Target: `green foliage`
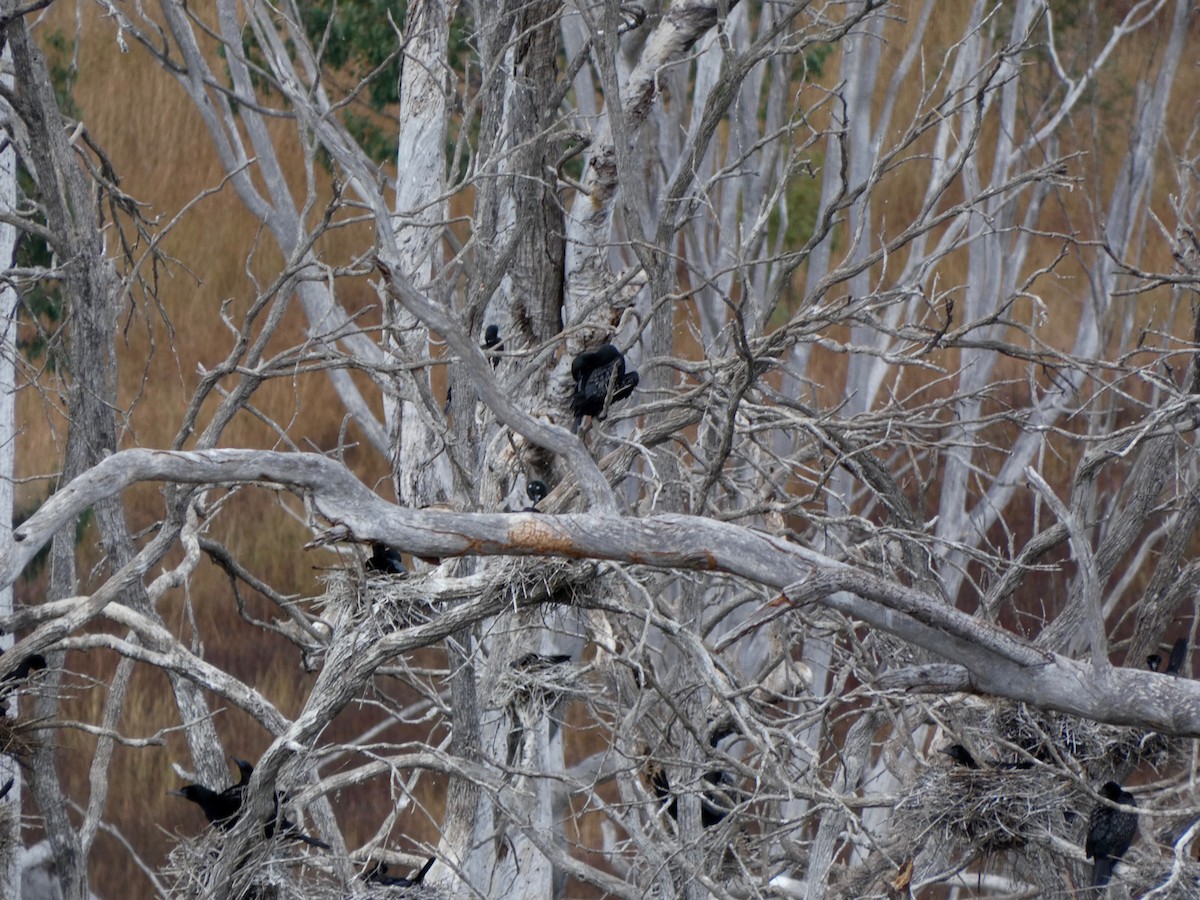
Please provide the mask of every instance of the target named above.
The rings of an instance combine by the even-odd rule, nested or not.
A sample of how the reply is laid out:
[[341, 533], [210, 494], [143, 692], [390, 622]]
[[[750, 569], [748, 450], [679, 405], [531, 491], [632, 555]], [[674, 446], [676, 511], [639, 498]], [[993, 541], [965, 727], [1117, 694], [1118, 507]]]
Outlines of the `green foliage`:
[[[396, 46], [397, 36], [387, 14], [392, 10], [398, 24], [402, 23], [407, 4], [398, 4], [384, 0], [350, 0], [336, 4], [331, 0], [318, 0], [302, 6], [305, 27], [314, 47], [319, 46], [329, 30], [324, 49], [324, 64], [335, 70], [353, 69], [364, 75], [383, 65]], [[398, 92], [400, 61], [398, 57], [388, 62], [384, 70], [368, 86], [367, 95], [372, 108], [378, 110], [399, 100]]]
[[832, 44], [817, 44], [805, 54], [803, 62], [803, 76], [805, 81], [812, 82], [819, 80], [824, 74], [824, 68], [825, 64], [833, 52], [834, 48]]
[[[783, 227], [783, 252], [796, 251], [812, 237], [817, 226], [820, 209], [821, 184], [816, 174], [820, 172], [824, 162], [823, 155], [815, 149], [810, 154], [808, 164], [789, 179], [782, 202], [787, 214], [786, 226], [783, 221], [783, 211], [777, 207], [771, 211], [769, 218], [769, 232], [772, 245]], [[772, 324], [778, 326], [790, 319], [800, 299], [789, 289], [784, 292], [783, 303], [775, 311]], [[836, 243], [836, 231], [828, 238]]]
[[[60, 282], [52, 278], [35, 282], [23, 290], [18, 311], [20, 321], [17, 334], [17, 349], [31, 362], [41, 362], [50, 372], [57, 368], [58, 359], [54, 349], [54, 338], [61, 327], [65, 313], [65, 303]], [[55, 29], [45, 35], [44, 43], [48, 70], [59, 109], [66, 117], [79, 118], [81, 111], [72, 94], [77, 77], [70, 41], [62, 30]], [[41, 237], [23, 231], [19, 236], [14, 255], [14, 266], [23, 269], [50, 269], [54, 263], [52, 248]], [[38, 187], [27, 170], [18, 164], [17, 189], [24, 197], [36, 197]], [[37, 224], [46, 225], [45, 219], [38, 215]]]
[[[31, 283], [22, 290], [18, 307], [17, 348], [28, 360], [52, 372], [57, 369], [59, 360], [55, 338], [63, 323], [66, 305], [60, 281], [53, 279], [42, 279]], [[53, 250], [41, 236], [25, 232], [19, 232], [14, 254], [14, 267], [21, 269], [49, 269], [54, 265]], [[36, 195], [36, 185], [27, 171], [18, 165], [17, 182], [20, 193], [27, 197]], [[44, 217], [37, 216], [38, 224], [46, 225]]]
[[345, 115], [345, 124], [349, 132], [368, 155], [377, 162], [394, 160], [398, 149], [398, 143], [394, 128], [390, 131], [383, 128], [370, 116], [361, 116], [349, 111]]
[[60, 113], [69, 118], [79, 119], [81, 112], [73, 97], [73, 88], [78, 75], [68, 38], [61, 29], [53, 29], [46, 34], [45, 42], [47, 66]]
[[[407, 4], [372, 0], [316, 0], [302, 6], [302, 14], [307, 34], [313, 46], [322, 49], [322, 65], [328, 70], [342, 73], [356, 80], [376, 73], [360, 96], [370, 111], [365, 113], [345, 112], [344, 122], [350, 133], [370, 157], [378, 162], [393, 161], [397, 150], [394, 116], [383, 119], [372, 114], [388, 114], [388, 109], [399, 102], [399, 85], [402, 68], [402, 55], [396, 54], [399, 38], [395, 28], [404, 28]], [[451, 23], [449, 61], [455, 72], [463, 72], [462, 59], [470, 50], [464, 18], [460, 15]]]

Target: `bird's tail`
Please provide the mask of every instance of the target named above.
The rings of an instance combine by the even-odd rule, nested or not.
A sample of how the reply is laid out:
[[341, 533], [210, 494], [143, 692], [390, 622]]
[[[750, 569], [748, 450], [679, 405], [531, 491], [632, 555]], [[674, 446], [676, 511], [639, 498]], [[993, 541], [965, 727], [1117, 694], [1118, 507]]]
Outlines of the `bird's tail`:
[[583, 420], [583, 415], [578, 413], [575, 417], [571, 430], [573, 434], [578, 434]]
[[1093, 866], [1092, 875], [1092, 888], [1095, 890], [1102, 890], [1108, 883], [1113, 873], [1114, 861], [1106, 857], [1096, 858]]
[[331, 845], [322, 841], [299, 832], [294, 832], [288, 836], [314, 847], [326, 850], [332, 850]]
[[422, 867], [411, 880], [411, 885], [413, 886], [420, 885], [431, 868], [436, 861], [437, 857], [431, 857]]

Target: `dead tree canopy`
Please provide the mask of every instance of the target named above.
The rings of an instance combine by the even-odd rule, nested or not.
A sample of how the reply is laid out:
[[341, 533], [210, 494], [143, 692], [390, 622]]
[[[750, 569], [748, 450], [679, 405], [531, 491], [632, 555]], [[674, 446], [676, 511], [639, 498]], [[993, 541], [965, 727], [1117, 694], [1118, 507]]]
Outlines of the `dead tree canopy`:
[[1177, 110], [1200, 90], [1195, 14], [1187, 0], [1119, 4], [822, 2], [607, 4], [418, 2], [129, 4], [92, 0], [75, 19], [46, 4], [0, 3], [5, 81], [0, 87], [0, 242], [6, 315], [0, 409], [0, 586], [0, 627], [12, 644], [0, 657], [0, 754], [24, 764], [0, 771], [0, 895], [299, 898], [409, 896], [909, 897], [959, 889], [983, 895], [1064, 896], [1103, 880], [1114, 894], [1195, 897], [1200, 693], [1191, 658], [1200, 606], [1200, 453], [1198, 130]]

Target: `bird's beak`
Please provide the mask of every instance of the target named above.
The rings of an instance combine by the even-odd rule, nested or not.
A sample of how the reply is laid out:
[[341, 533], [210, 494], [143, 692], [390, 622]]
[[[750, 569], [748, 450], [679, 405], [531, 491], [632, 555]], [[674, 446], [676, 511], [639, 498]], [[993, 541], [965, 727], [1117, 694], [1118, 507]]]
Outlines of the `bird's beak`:
[[167, 792], [167, 795], [172, 796], [187, 797], [182, 790], [173, 790]]

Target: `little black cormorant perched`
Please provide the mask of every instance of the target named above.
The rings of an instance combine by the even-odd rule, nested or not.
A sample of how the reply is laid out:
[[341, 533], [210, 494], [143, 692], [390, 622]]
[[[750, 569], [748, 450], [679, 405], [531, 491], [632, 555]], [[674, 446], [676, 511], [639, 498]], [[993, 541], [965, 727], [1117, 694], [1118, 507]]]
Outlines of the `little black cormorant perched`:
[[[1129, 850], [1137, 828], [1137, 814], [1116, 809], [1103, 802], [1095, 807], [1090, 814], [1085, 846], [1086, 856], [1094, 859], [1091, 884], [1093, 889], [1101, 890], [1109, 883], [1115, 863]], [[1137, 806], [1133, 795], [1123, 790], [1119, 784], [1109, 781], [1098, 792], [1108, 801], [1126, 806]]]
[[983, 760], [982, 764], [976, 760], [968, 750], [962, 744], [954, 744], [939, 751], [970, 770], [990, 769], [1011, 770], [1022, 770], [1032, 768], [1034, 763], [1028, 760], [1007, 761], [997, 760]]
[[[8, 684], [27, 680], [33, 672], [45, 669], [48, 665], [45, 659], [39, 652], [26, 656], [16, 668], [3, 677], [0, 689], [0, 719], [7, 716], [7, 705], [6, 698], [9, 691]], [[0, 656], [5, 652], [0, 649]]]
[[572, 411], [575, 416], [573, 431], [577, 433], [585, 415], [603, 419], [605, 413], [605, 403], [611, 387], [612, 393], [611, 402], [615, 403], [628, 397], [640, 381], [637, 371], [626, 372], [624, 356], [613, 344], [605, 344], [595, 350], [583, 352], [576, 356], [572, 363], [572, 375], [575, 385], [572, 401]]
[[[22, 681], [28, 678], [33, 672], [42, 670], [47, 667], [47, 662], [41, 654], [35, 653], [24, 658], [18, 666], [12, 671], [5, 675], [3, 680], [6, 682], [17, 681]], [[4, 652], [0, 650], [0, 655]]]
[[530, 652], [513, 661], [511, 665], [513, 669], [538, 671], [547, 669], [553, 666], [565, 664], [571, 660], [571, 655], [561, 654], [548, 655]]
[[1165, 671], [1165, 674], [1178, 676], [1182, 674], [1188, 651], [1188, 638], [1186, 636], [1178, 638], [1172, 648]]
[[943, 748], [940, 752], [948, 756], [958, 763], [972, 770], [978, 770], [980, 767], [974, 758], [966, 748], [960, 744], [954, 744], [948, 747]]
[[367, 563], [367, 571], [388, 575], [405, 575], [409, 572], [403, 564], [400, 552], [393, 547], [381, 542], [372, 542], [372, 554]]
[[[240, 815], [249, 781], [254, 769], [250, 763], [234, 758], [241, 775], [239, 782], [218, 792], [198, 784], [190, 784], [179, 790], [170, 792], [174, 796], [183, 797], [199, 805], [208, 822], [222, 830], [228, 831], [233, 827]], [[281, 794], [277, 791], [274, 798], [274, 810], [270, 819], [264, 826], [263, 833], [268, 839], [278, 831], [287, 838], [297, 840], [322, 849], [331, 849], [328, 844], [299, 832], [297, 826], [281, 814], [279, 808]]]
[[388, 865], [382, 862], [377, 862], [374, 866], [363, 873], [363, 880], [373, 884], [392, 887], [412, 887], [422, 884], [426, 875], [436, 861], [436, 857], [431, 857], [416, 874], [409, 878], [388, 875]]
[[199, 805], [208, 822], [224, 830], [228, 830], [236, 819], [242, 805], [242, 792], [231, 787], [218, 792], [198, 784], [190, 784], [176, 791], [170, 791], [170, 795], [183, 797]]
[[[484, 351], [493, 350], [500, 352], [504, 351], [504, 346], [500, 339], [498, 326], [494, 324], [486, 325], [484, 341], [482, 348]], [[492, 367], [496, 368], [500, 361], [500, 357], [492, 355], [491, 360]]]
[[[708, 785], [701, 795], [701, 826], [706, 829], [718, 824], [726, 818], [731, 810], [731, 799], [729, 795], [734, 786], [729, 776], [720, 770], [711, 770], [704, 774], [703, 779]], [[661, 802], [670, 801], [665, 809], [672, 820], [678, 821], [678, 800], [672, 793], [670, 783], [665, 769], [658, 767], [652, 773], [651, 780], [656, 798]]]
[[527, 482], [526, 491], [528, 497], [532, 503], [532, 506], [524, 511], [536, 511], [537, 504], [548, 495], [549, 489], [546, 483], [541, 480], [535, 479]]
[[1158, 672], [1161, 665], [1161, 655], [1157, 653], [1147, 656], [1146, 661], [1148, 669], [1152, 672]]

